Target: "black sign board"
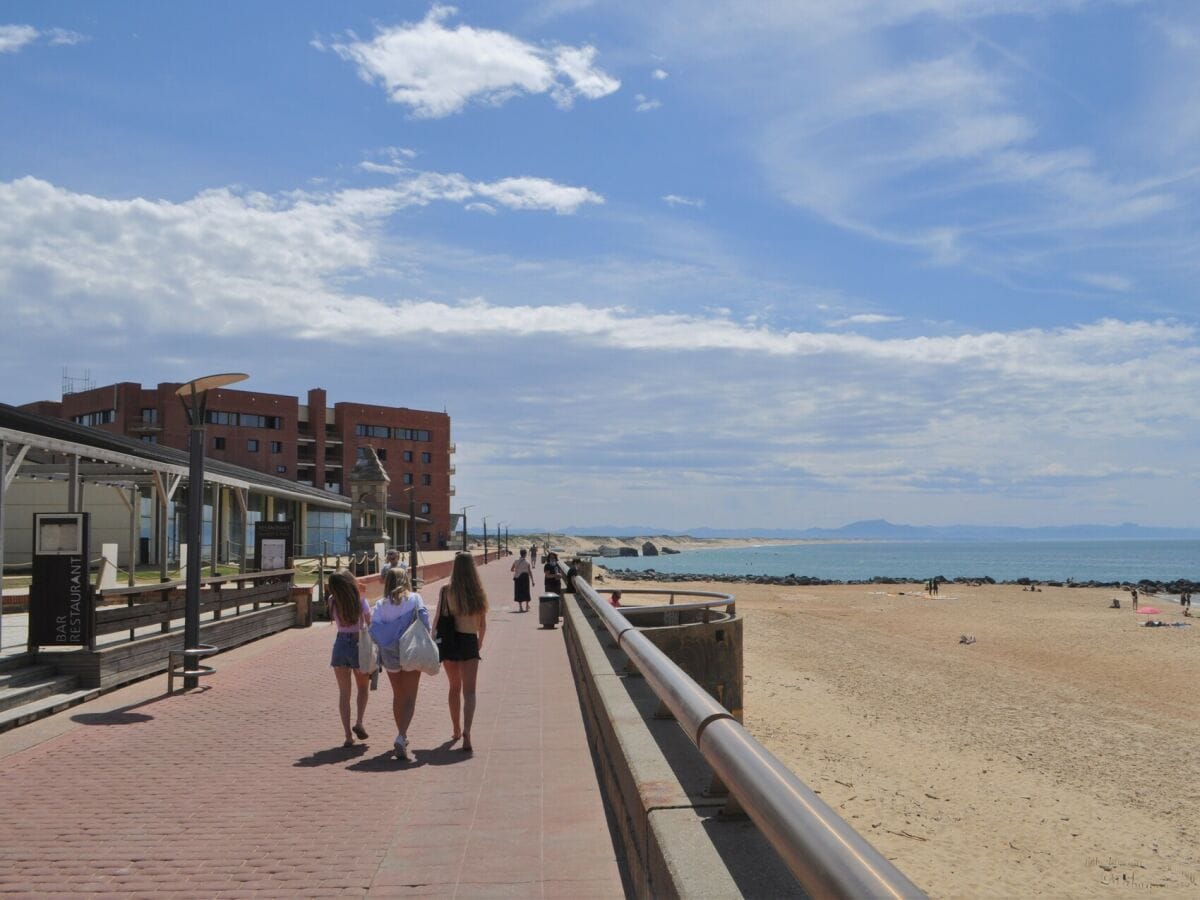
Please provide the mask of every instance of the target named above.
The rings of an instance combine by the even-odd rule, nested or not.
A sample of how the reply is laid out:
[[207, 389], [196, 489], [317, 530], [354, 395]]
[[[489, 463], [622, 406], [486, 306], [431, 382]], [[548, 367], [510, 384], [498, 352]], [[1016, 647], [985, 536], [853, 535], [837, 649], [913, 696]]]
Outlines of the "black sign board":
[[32, 643], [38, 646], [89, 646], [93, 636], [94, 602], [89, 581], [89, 513], [36, 513], [34, 517], [34, 549], [32, 579], [30, 591], [30, 624]]
[[260, 571], [268, 571], [287, 568], [287, 560], [293, 556], [294, 536], [294, 525], [293, 521], [273, 522], [261, 521], [255, 524], [255, 570]]

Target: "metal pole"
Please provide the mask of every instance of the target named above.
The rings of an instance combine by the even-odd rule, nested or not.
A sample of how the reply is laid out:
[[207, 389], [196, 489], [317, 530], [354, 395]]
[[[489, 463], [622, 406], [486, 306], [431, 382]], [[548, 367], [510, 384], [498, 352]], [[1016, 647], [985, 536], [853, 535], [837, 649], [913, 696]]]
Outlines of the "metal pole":
[[488, 561], [488, 532], [486, 522], [486, 517], [483, 517], [483, 538], [484, 560], [485, 565]]
[[[205, 432], [202, 402], [193, 385], [191, 395], [191, 404], [188, 410], [191, 423], [189, 450], [190, 456], [188, 493], [187, 526], [188, 564], [186, 575], [184, 641], [184, 650], [197, 648], [200, 643], [200, 608], [201, 544], [204, 468]], [[198, 684], [198, 676], [185, 676], [184, 689], [195, 688]], [[195, 660], [187, 659], [184, 665], [189, 665]]]
[[7, 446], [5, 441], [0, 440], [0, 646], [3, 646], [3, 583], [5, 556], [5, 500], [7, 476]]
[[466, 511], [468, 507], [464, 507], [462, 511], [463, 518], [462, 531], [462, 551], [467, 552], [467, 518]]
[[324, 603], [325, 599], [324, 592], [324, 580], [325, 564], [328, 548], [328, 541], [322, 541], [321, 555], [318, 568], [318, 604], [324, 612]]
[[410, 553], [409, 572], [415, 588], [416, 579], [418, 574], [417, 563], [416, 531], [415, 512], [415, 499], [411, 490], [409, 493], [409, 511]]

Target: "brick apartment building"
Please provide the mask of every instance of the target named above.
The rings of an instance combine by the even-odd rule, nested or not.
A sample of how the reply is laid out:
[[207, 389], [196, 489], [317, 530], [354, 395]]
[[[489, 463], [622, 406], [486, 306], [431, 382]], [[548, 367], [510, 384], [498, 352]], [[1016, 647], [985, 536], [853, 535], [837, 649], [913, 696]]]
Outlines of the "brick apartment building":
[[[389, 507], [407, 514], [411, 489], [417, 518], [417, 545], [424, 550], [446, 547], [451, 539], [451, 498], [454, 494], [450, 418], [446, 413], [344, 402], [328, 405], [325, 389], [309, 389], [306, 404], [301, 404], [298, 397], [221, 388], [207, 392], [206, 456], [344, 495], [350, 494], [349, 474], [364, 447], [374, 447], [389, 476]], [[25, 410], [180, 449], [187, 450], [189, 430], [186, 413], [176, 393], [180, 383], [161, 383], [152, 389], [128, 381], [64, 395], [62, 401], [40, 401], [22, 406]]]

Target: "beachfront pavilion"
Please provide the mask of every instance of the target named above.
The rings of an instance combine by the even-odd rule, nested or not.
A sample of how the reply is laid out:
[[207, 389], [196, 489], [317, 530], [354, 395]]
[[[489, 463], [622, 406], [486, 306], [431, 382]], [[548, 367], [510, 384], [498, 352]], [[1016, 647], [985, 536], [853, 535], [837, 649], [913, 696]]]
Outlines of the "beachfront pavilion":
[[[0, 403], [0, 569], [28, 566], [33, 553], [33, 512], [89, 512], [93, 560], [105, 542], [119, 546], [114, 564], [127, 570], [130, 585], [137, 566], [158, 565], [162, 578], [180, 558], [180, 544], [185, 544], [186, 503], [190, 502], [189, 457], [187, 452], [28, 412]], [[253, 554], [253, 528], [258, 521], [293, 521], [295, 525], [293, 556], [315, 555], [327, 547], [330, 553], [345, 553], [350, 526], [351, 498], [216, 460], [205, 459], [204, 486], [199, 492], [204, 506], [203, 549], [211, 563], [228, 562], [244, 570]], [[407, 511], [387, 510], [387, 533], [393, 546], [407, 547], [413, 530]], [[428, 520], [414, 516], [415, 526], [428, 525]]]

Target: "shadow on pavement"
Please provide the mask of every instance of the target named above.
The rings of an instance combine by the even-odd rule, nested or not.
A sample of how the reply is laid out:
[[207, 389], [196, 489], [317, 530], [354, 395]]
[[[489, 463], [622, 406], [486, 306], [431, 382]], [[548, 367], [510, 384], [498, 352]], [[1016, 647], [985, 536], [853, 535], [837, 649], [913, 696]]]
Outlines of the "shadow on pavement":
[[413, 754], [417, 761], [424, 765], [441, 766], [464, 762], [471, 758], [472, 754], [463, 752], [451, 741], [447, 741], [435, 748], [423, 750], [412, 750]]
[[71, 721], [86, 725], [97, 726], [124, 725], [152, 721], [154, 717], [144, 713], [137, 713], [132, 710], [167, 699], [169, 695], [165, 694], [104, 712], [86, 713], [78, 713], [70, 717]]
[[348, 771], [365, 772], [388, 772], [418, 768], [425, 764], [419, 760], [401, 761], [396, 758], [390, 749], [384, 753], [365, 759], [346, 767]]
[[356, 744], [351, 747], [339, 747], [316, 751], [308, 756], [302, 757], [294, 763], [294, 767], [313, 767], [343, 763], [361, 756], [368, 750], [367, 746], [363, 744]]

